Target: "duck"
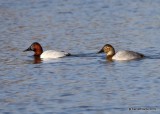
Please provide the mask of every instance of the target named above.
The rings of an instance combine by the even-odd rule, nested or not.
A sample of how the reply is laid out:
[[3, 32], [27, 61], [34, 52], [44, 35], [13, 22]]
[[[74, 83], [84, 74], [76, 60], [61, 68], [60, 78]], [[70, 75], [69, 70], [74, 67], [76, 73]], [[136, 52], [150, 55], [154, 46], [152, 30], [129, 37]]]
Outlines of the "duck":
[[49, 50], [43, 52], [43, 49], [41, 45], [39, 44], [41, 43], [35, 42], [33, 43], [29, 46], [30, 47], [25, 50], [22, 52], [30, 51], [34, 51], [34, 57], [39, 57], [43, 59], [44, 59], [47, 58], [45, 59], [59, 58], [67, 56], [70, 56], [72, 54], [63, 51]]
[[116, 54], [114, 47], [113, 46], [109, 44], [105, 44], [103, 47], [98, 53], [104, 53], [102, 52], [106, 53], [107, 57], [106, 56], [107, 60], [113, 61], [111, 60], [117, 60], [122, 61], [129, 60], [140, 59], [144, 57], [144, 55], [140, 53], [132, 51], [126, 50], [118, 51]]

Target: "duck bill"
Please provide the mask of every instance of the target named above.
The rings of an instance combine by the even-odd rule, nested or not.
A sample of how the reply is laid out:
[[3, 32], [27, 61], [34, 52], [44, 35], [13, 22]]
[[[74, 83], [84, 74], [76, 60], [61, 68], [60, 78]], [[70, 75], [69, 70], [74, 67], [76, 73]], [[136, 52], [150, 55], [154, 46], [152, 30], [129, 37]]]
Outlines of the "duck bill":
[[104, 52], [103, 48], [97, 53], [103, 53]]
[[29, 48], [23, 51], [24, 52], [28, 51], [32, 51], [32, 50], [29, 46]]

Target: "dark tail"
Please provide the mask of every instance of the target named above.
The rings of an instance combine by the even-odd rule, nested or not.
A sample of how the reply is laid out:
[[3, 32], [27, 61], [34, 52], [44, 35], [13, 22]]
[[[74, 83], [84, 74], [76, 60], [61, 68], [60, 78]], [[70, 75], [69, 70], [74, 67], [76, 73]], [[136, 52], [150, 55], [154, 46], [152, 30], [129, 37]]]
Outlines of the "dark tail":
[[71, 56], [71, 54], [69, 53], [67, 53], [66, 56]]

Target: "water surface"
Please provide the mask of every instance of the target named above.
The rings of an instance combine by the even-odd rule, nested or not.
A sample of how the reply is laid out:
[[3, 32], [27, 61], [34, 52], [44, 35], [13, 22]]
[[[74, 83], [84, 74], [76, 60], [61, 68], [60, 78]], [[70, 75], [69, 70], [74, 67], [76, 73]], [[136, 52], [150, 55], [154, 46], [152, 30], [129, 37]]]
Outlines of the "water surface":
[[[123, 0], [26, 0], [19, 1], [15, 0], [1, 0], [0, 3], [0, 57], [1, 57], [0, 64], [0, 113], [5, 114], [90, 114], [125, 114], [129, 113], [144, 114], [159, 114], [160, 110], [160, 95], [159, 91], [160, 85], [160, 53], [159, 46], [160, 42], [159, 38], [160, 34], [160, 0], [129, 0], [131, 1]], [[97, 55], [96, 52], [98, 52], [105, 43], [110, 43], [115, 47], [116, 51], [124, 49], [136, 51], [142, 53], [147, 56], [145, 59], [126, 62], [118, 62], [120, 61], [111, 62], [107, 61], [104, 54]], [[69, 57], [46, 61], [37, 62], [30, 56], [34, 54], [31, 52], [24, 53], [23, 50], [29, 47], [34, 41], [36, 41], [42, 44], [44, 50], [52, 49], [63, 50], [79, 56], [80, 57]], [[151, 108], [151, 110], [129, 110], [129, 108]]]

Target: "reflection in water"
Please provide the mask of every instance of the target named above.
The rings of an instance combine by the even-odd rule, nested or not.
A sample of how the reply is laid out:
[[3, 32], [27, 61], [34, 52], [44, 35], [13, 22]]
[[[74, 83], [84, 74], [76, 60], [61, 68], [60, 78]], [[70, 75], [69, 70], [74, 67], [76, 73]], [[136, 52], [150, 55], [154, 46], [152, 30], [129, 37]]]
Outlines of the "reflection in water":
[[115, 61], [111, 58], [113, 57], [110, 57], [106, 56], [106, 60], [110, 62], [111, 62]]
[[38, 64], [42, 62], [42, 59], [38, 56], [34, 56], [34, 61], [33, 62], [34, 64]]

